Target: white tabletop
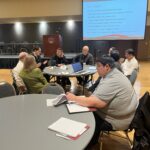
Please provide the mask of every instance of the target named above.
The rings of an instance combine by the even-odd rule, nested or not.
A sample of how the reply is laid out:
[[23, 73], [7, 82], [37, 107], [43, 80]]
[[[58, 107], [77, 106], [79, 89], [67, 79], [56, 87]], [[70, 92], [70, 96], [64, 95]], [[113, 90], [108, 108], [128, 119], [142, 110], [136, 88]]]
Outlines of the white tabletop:
[[[89, 142], [93, 135], [95, 127], [95, 120], [93, 114], [90, 112], [73, 114], [69, 114], [67, 110], [65, 105], [61, 105], [57, 107], [47, 107], [46, 102], [46, 98], [53, 98], [57, 95], [39, 94], [29, 94], [31, 95], [26, 95], [9, 97], [0, 99], [0, 150], [61, 150], [59, 149], [66, 150], [80, 150], [84, 149]], [[90, 127], [80, 138], [75, 141], [67, 140], [56, 136], [54, 131], [48, 130], [48, 126], [60, 118], [60, 117], [64, 117], [68, 118], [88, 124]]]

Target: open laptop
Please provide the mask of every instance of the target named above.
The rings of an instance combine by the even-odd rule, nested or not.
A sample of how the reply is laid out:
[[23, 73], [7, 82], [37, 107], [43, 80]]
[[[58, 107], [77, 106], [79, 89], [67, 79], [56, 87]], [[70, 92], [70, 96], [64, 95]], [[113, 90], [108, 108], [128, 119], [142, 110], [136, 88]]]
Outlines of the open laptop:
[[75, 63], [72, 64], [73, 72], [76, 73], [84, 73], [86, 71], [82, 69], [84, 68], [83, 67], [81, 63], [79, 62]]

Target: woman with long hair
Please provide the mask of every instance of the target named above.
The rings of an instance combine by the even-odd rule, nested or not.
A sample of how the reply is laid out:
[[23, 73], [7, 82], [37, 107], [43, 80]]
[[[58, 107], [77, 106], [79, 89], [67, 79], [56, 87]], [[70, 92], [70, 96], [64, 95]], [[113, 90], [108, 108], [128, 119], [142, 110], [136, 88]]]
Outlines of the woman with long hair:
[[20, 73], [20, 77], [22, 78], [24, 82], [27, 87], [29, 93], [41, 93], [42, 90], [44, 86], [48, 84], [48, 83], [44, 76], [43, 75], [42, 71], [38, 68], [37, 69], [37, 64], [34, 57], [32, 55], [28, 55], [25, 59], [24, 61], [24, 65], [23, 69]]

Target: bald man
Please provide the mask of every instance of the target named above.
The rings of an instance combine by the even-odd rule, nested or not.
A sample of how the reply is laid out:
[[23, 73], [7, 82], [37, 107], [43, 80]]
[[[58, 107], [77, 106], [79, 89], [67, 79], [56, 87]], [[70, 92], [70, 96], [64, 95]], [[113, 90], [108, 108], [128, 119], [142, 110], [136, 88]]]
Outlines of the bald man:
[[92, 54], [90, 53], [89, 52], [89, 47], [87, 46], [83, 46], [82, 51], [82, 53], [81, 53], [74, 58], [74, 62], [78, 62], [85, 63], [88, 65], [94, 65], [94, 59]]
[[[74, 62], [79, 62], [83, 64], [84, 63], [87, 65], [94, 65], [94, 59], [92, 54], [90, 53], [89, 52], [89, 47], [87, 46], [83, 46], [82, 51], [82, 53], [81, 53], [74, 58]], [[78, 83], [81, 84], [82, 84], [83, 80], [81, 77], [77, 77]], [[85, 76], [85, 83], [86, 83], [89, 77], [90, 76]]]

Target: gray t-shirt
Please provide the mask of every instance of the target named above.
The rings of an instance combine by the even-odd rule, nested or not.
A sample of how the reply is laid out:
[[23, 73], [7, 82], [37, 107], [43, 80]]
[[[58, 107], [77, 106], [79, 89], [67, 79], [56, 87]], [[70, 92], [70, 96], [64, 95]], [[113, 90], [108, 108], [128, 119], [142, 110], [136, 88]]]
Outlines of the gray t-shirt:
[[104, 101], [107, 103], [106, 107], [102, 108], [97, 111], [98, 115], [103, 119], [109, 122], [112, 126], [114, 130], [123, 130], [127, 129], [133, 118], [137, 107], [138, 105], [138, 101], [134, 90], [130, 82], [127, 77], [115, 68], [114, 68], [103, 78], [101, 79], [99, 84], [95, 90], [93, 94], [93, 96], [95, 96]]

